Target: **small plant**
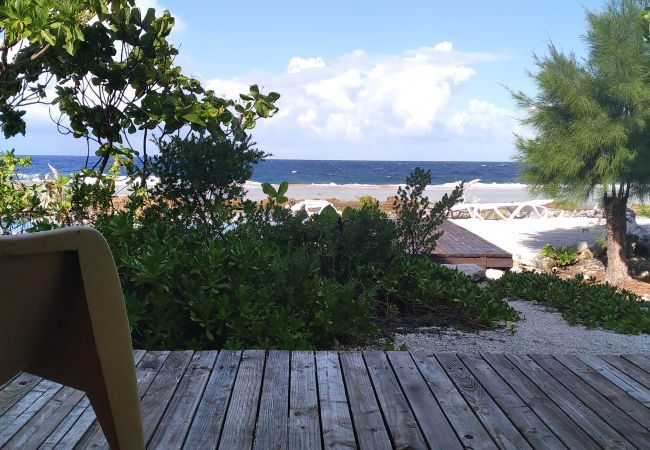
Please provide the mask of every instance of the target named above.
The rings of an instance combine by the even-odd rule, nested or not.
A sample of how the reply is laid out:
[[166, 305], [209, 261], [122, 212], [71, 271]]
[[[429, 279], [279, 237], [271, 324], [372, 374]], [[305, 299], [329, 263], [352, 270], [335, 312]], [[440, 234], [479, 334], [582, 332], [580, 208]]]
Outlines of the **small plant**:
[[398, 346], [396, 346], [394, 341], [392, 340], [388, 340], [388, 339], [384, 341], [384, 351], [408, 351], [408, 348], [406, 344], [401, 344]]
[[369, 195], [364, 195], [359, 198], [359, 202], [361, 207], [368, 206], [372, 206], [376, 204], [378, 204], [378, 200], [373, 197]]
[[638, 213], [640, 216], [650, 218], [650, 205], [641, 205], [640, 204]]
[[450, 195], [444, 194], [442, 198], [432, 206], [428, 198], [424, 194], [424, 190], [431, 181], [431, 172], [417, 167], [407, 176], [405, 188], [399, 187], [392, 208], [397, 217], [397, 230], [398, 238], [404, 245], [408, 254], [413, 255], [418, 255], [431, 253], [435, 247], [438, 240], [442, 233], [435, 231], [449, 214], [451, 207], [459, 201], [463, 193], [463, 184], [457, 185]]
[[602, 235], [595, 237], [595, 243], [596, 247], [600, 254], [602, 254], [606, 251], [607, 247], [607, 240], [606, 236]]
[[285, 195], [288, 189], [289, 185], [287, 181], [282, 181], [276, 190], [270, 183], [263, 183], [262, 186], [263, 193], [267, 195], [268, 200], [270, 204], [275, 204], [279, 205], [284, 203], [288, 201], [288, 199]]
[[576, 262], [578, 255], [577, 251], [573, 247], [569, 246], [554, 246], [547, 243], [543, 247], [541, 251], [541, 255], [552, 259], [557, 262], [560, 267], [568, 266]]

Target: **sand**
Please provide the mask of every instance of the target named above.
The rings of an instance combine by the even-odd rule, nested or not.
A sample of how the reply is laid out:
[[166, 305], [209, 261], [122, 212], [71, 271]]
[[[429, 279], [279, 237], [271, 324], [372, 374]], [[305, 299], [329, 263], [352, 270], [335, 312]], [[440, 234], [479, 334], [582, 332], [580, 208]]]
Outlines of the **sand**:
[[[459, 219], [452, 221], [513, 254], [513, 260], [529, 264], [547, 242], [554, 245], [572, 246], [584, 241], [590, 245], [594, 244], [597, 237], [604, 236], [605, 219], [581, 218], [557, 217], [553, 218], [532, 218], [505, 220]], [[650, 219], [637, 217], [637, 224], [644, 226], [650, 233]]]

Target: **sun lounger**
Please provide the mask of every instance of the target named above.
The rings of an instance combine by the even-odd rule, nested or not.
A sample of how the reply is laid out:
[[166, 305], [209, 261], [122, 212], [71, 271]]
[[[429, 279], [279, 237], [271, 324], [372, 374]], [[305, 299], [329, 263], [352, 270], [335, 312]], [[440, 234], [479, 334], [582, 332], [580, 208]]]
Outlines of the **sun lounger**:
[[308, 199], [299, 202], [295, 204], [290, 208], [293, 214], [297, 213], [303, 209], [304, 209], [310, 217], [315, 214], [319, 214], [328, 206], [332, 206], [336, 210], [333, 205], [329, 202], [325, 200], [316, 200]]
[[140, 407], [129, 327], [121, 288], [113, 258], [106, 242], [98, 232], [90, 228], [76, 227], [26, 235], [0, 236], [0, 309], [0, 386], [22, 370], [86, 392], [108, 442], [113, 449], [144, 449], [144, 444]]
[[483, 212], [495, 213], [499, 218], [506, 220], [511, 220], [523, 215], [524, 212], [527, 211], [539, 218], [544, 218], [548, 217], [548, 210], [547, 205], [554, 201], [551, 199], [541, 199], [539, 200], [531, 200], [523, 202], [500, 202], [486, 203], [460, 203], [451, 208], [452, 211], [467, 211], [470, 217], [483, 220]]

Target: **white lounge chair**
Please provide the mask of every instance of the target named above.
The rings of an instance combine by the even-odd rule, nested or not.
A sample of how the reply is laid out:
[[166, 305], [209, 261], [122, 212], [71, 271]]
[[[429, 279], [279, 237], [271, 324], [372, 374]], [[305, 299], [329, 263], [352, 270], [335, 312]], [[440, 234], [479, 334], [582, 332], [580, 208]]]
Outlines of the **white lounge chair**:
[[506, 220], [516, 219], [526, 210], [530, 210], [530, 213], [539, 218], [544, 218], [548, 217], [548, 210], [547, 205], [554, 201], [551, 199], [542, 199], [538, 200], [532, 200], [521, 202], [502, 202], [465, 204], [463, 209], [469, 211], [471, 217], [483, 220], [483, 211], [494, 212], [500, 218]]
[[328, 206], [332, 206], [336, 211], [336, 208], [329, 202], [325, 200], [316, 200], [308, 199], [297, 203], [293, 205], [290, 209], [293, 214], [295, 214], [304, 209], [307, 213], [309, 217], [315, 214], [319, 214]]

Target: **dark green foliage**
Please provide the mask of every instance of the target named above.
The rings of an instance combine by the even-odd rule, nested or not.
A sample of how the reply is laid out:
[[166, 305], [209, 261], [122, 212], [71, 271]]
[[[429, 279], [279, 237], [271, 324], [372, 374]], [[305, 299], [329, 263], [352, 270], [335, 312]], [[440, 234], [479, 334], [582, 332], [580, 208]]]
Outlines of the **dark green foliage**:
[[462, 327], [489, 328], [505, 321], [517, 320], [518, 314], [504, 302], [502, 298], [495, 297], [480, 288], [465, 275], [432, 262], [427, 258], [401, 258], [390, 265], [382, 276], [376, 280], [379, 287], [378, 304], [382, 316], [390, 317], [397, 314], [411, 316], [418, 318], [430, 318], [434, 323], [451, 324]]
[[406, 177], [406, 187], [398, 187], [398, 192], [394, 199], [393, 210], [397, 218], [397, 232], [399, 240], [403, 243], [408, 253], [412, 255], [428, 254], [432, 252], [441, 233], [436, 230], [448, 215], [451, 207], [458, 202], [463, 193], [463, 184], [457, 185], [450, 195], [446, 194], [432, 206], [424, 193], [426, 186], [431, 183], [431, 172], [417, 167]]
[[32, 214], [38, 207], [38, 190], [33, 186], [29, 186], [25, 184], [20, 180], [19, 175], [20, 169], [31, 165], [31, 158], [16, 156], [14, 150], [4, 152], [0, 151], [0, 235], [7, 234], [20, 228], [24, 225], [26, 221], [31, 220]]
[[136, 225], [128, 212], [105, 217], [96, 223], [111, 245], [123, 284], [135, 344], [145, 348], [219, 348], [223, 347], [304, 348], [331, 348], [341, 344], [358, 343], [377, 332], [381, 321], [391, 321], [406, 315], [417, 318], [420, 323], [449, 324], [486, 328], [516, 317], [516, 313], [502, 301], [486, 295], [466, 277], [427, 260], [410, 258], [396, 241], [394, 224], [375, 205], [356, 210], [346, 210], [343, 216], [320, 215], [308, 220], [304, 214], [294, 217], [278, 206], [255, 207], [247, 203], [246, 220], [240, 221], [236, 228], [226, 233], [226, 239], [207, 239], [202, 229], [178, 226], [167, 217], [171, 210], [149, 207]]
[[263, 183], [262, 188], [263, 192], [267, 195], [269, 202], [273, 204], [280, 204], [284, 203], [288, 201], [288, 199], [285, 195], [287, 191], [289, 186], [287, 181], [284, 181], [279, 185], [277, 190], [269, 183]]
[[567, 321], [572, 324], [582, 324], [589, 328], [600, 327], [611, 329], [618, 332], [631, 334], [650, 333], [650, 309], [647, 303], [633, 293], [623, 290], [619, 291], [611, 285], [587, 284], [578, 277], [568, 280], [563, 280], [553, 275], [525, 272], [523, 273], [508, 273], [496, 281], [492, 282], [488, 290], [493, 297], [500, 298], [535, 300], [559, 310]]
[[239, 142], [224, 138], [212, 136], [197, 137], [192, 136], [187, 139], [174, 137], [167, 141], [159, 141], [160, 155], [154, 158], [152, 165], [153, 171], [160, 181], [153, 189], [153, 195], [159, 197], [177, 210], [177, 218], [187, 226], [198, 226], [215, 230], [219, 233], [231, 218], [234, 203], [242, 201], [245, 193], [243, 183], [252, 176], [254, 164], [262, 160], [266, 154], [254, 148], [249, 138]]
[[650, 218], [650, 205], [641, 205], [639, 208], [639, 214], [640, 216]]
[[558, 263], [561, 267], [570, 265], [576, 262], [578, 254], [574, 247], [568, 246], [554, 246], [548, 243], [543, 246], [541, 251], [541, 255], [552, 259]]
[[537, 72], [531, 75], [539, 91], [534, 97], [520, 92], [512, 93], [525, 115], [522, 125], [533, 129], [532, 138], [518, 135], [516, 143], [523, 181], [535, 192], [558, 198], [582, 201], [594, 193], [600, 194], [606, 217], [608, 248], [607, 279], [616, 283], [627, 278], [626, 254], [625, 210], [630, 195], [644, 197], [650, 192], [650, 149], [648, 145], [650, 118], [650, 84], [647, 79], [650, 68], [650, 53], [643, 37], [643, 7], [648, 4], [645, 0], [614, 0], [607, 3], [602, 12], [587, 12], [588, 29], [585, 38], [589, 54], [583, 62], [571, 53], [564, 53], [551, 44], [547, 56], [536, 57]]

